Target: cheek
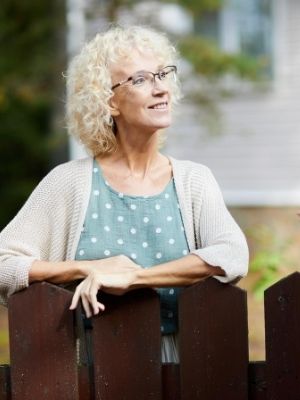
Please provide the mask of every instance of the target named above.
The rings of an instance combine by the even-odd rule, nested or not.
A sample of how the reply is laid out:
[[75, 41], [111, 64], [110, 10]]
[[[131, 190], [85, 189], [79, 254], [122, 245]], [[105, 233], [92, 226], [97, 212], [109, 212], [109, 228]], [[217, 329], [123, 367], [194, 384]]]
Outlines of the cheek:
[[146, 98], [143, 97], [145, 96], [138, 95], [128, 92], [126, 99], [125, 98], [121, 105], [120, 103], [120, 108], [121, 114], [126, 115], [136, 114], [145, 110], [146, 108]]

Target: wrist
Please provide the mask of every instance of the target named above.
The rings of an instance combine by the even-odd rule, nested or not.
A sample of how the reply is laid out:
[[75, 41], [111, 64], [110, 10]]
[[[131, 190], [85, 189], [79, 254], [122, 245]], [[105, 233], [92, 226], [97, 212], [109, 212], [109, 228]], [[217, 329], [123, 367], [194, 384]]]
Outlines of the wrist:
[[148, 270], [146, 268], [142, 268], [142, 267], [134, 271], [134, 275], [133, 282], [130, 289], [137, 289], [147, 287], [147, 274]]
[[88, 275], [92, 270], [90, 261], [74, 261], [74, 271], [77, 276], [78, 274], [78, 278], [76, 279], [83, 279], [87, 277]]

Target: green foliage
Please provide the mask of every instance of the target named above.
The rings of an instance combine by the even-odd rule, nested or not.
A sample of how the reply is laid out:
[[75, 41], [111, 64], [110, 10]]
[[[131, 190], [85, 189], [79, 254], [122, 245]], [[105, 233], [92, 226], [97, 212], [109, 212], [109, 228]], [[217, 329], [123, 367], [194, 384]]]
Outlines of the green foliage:
[[0, 15], [0, 44], [1, 48], [0, 67], [0, 155], [1, 159], [0, 170], [1, 185], [0, 190], [0, 230], [13, 217], [34, 187], [48, 170], [52, 152], [50, 137], [55, 90], [54, 75], [59, 76], [59, 71], [63, 70], [60, 60], [55, 51], [56, 36], [59, 31], [62, 22], [58, 16], [55, 1], [50, 3], [33, 0], [29, 2], [22, 2], [15, 0], [5, 0], [1, 2]]
[[279, 279], [281, 270], [287, 261], [285, 254], [289, 244], [289, 240], [281, 238], [279, 233], [274, 231], [271, 227], [264, 225], [259, 225], [247, 233], [249, 238], [253, 240], [257, 249], [256, 253], [250, 262], [250, 272], [255, 273], [256, 277], [253, 287], [253, 292], [256, 298], [259, 299], [263, 298], [264, 291]]
[[179, 48], [184, 57], [193, 65], [195, 72], [210, 79], [216, 79], [221, 77], [226, 74], [230, 73], [243, 78], [247, 78], [253, 80], [258, 79], [259, 68], [263, 65], [263, 60], [256, 60], [246, 55], [240, 54], [231, 54], [223, 52], [219, 49], [213, 41], [197, 36], [188, 36], [183, 38], [179, 42]]
[[180, 5], [191, 12], [195, 15], [200, 15], [205, 12], [210, 12], [218, 10], [223, 5], [224, 1], [225, 0], [203, 0], [199, 1], [191, 0], [168, 0], [165, 2], [170, 2], [179, 4]]

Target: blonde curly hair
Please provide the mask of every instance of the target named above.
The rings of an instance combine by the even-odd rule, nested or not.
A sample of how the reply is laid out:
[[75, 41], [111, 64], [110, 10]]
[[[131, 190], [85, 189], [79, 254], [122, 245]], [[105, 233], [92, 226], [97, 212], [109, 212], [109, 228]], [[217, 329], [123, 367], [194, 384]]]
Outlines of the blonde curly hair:
[[[123, 57], [130, 58], [130, 50], [135, 49], [141, 52], [150, 51], [160, 60], [167, 65], [176, 64], [177, 54], [176, 49], [171, 44], [166, 36], [151, 29], [139, 26], [132, 26], [127, 28], [117, 27], [112, 27], [106, 32], [97, 34], [89, 43], [85, 44], [79, 55], [75, 56], [69, 66], [66, 77], [67, 83], [66, 118], [69, 133], [81, 142], [89, 153], [95, 156], [115, 151], [117, 147], [114, 122], [109, 104], [110, 100], [114, 93], [111, 89], [111, 83], [110, 68], [111, 64], [119, 62]], [[172, 104], [176, 103], [180, 97], [180, 90], [178, 80], [171, 86]]]

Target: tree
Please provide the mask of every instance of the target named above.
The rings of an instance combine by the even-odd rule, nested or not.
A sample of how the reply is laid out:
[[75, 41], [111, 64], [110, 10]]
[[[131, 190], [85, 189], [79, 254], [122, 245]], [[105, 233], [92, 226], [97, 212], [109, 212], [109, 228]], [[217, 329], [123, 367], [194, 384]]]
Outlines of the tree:
[[1, 47], [0, 70], [0, 116], [1, 120], [0, 145], [0, 177], [1, 181], [0, 190], [1, 205], [0, 210], [0, 231], [15, 214], [32, 190], [49, 169], [49, 161], [52, 156], [52, 151], [57, 141], [57, 137], [53, 135], [52, 120], [58, 89], [54, 76], [58, 76], [65, 68], [64, 59], [60, 55], [57, 44], [64, 22], [63, 8], [56, 2], [42, 2], [35, 0], [28, 2], [21, 2], [17, 0], [3, 0], [0, 9], [0, 39]]

